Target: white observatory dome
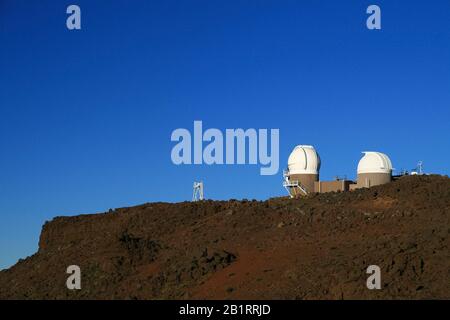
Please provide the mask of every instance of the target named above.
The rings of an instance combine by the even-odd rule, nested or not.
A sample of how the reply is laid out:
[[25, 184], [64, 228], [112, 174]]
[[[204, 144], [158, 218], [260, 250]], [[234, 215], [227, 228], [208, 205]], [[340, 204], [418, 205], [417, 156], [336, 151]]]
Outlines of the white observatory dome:
[[391, 161], [387, 155], [383, 153], [377, 152], [366, 151], [361, 159], [358, 164], [357, 171], [358, 174], [369, 173], [391, 173], [393, 168]]
[[289, 174], [318, 174], [320, 169], [320, 158], [317, 152], [313, 146], [307, 145], [297, 145], [291, 153], [288, 159], [288, 164]]

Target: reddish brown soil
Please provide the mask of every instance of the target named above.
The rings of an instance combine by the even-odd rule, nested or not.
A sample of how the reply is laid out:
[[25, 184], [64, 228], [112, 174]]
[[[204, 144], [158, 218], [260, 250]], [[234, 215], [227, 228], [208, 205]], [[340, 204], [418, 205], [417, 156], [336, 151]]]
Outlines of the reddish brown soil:
[[[440, 176], [406, 176], [390, 184], [352, 192], [319, 194], [303, 199], [277, 198], [262, 202], [252, 201], [206, 201], [198, 203], [151, 203], [135, 207], [118, 209], [104, 214], [58, 217], [43, 226], [38, 253], [0, 273], [0, 299], [217, 299], [397, 299], [450, 298], [450, 178]], [[67, 265], [80, 265], [82, 273], [82, 290], [70, 291], [65, 287]], [[382, 290], [368, 290], [366, 286], [366, 268], [373, 264], [381, 267]]]

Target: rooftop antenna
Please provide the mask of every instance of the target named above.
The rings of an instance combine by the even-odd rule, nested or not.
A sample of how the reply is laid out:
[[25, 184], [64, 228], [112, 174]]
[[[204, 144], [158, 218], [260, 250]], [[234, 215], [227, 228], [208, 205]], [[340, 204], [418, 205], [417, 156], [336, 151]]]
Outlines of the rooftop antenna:
[[194, 182], [193, 187], [193, 196], [192, 201], [194, 202], [204, 200], [204, 193], [203, 182], [201, 181], [199, 182]]

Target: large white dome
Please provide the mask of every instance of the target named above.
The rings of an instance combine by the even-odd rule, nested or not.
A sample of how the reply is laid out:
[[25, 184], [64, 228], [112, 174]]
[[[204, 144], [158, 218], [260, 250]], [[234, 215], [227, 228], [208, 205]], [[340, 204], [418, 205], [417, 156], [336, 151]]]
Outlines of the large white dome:
[[391, 173], [393, 169], [391, 161], [387, 155], [383, 153], [377, 152], [367, 151], [362, 153], [365, 155], [361, 159], [358, 164], [357, 171], [358, 174], [367, 173]]
[[307, 145], [297, 145], [291, 153], [288, 159], [288, 164], [289, 174], [318, 174], [320, 169], [320, 158], [317, 152], [313, 146]]

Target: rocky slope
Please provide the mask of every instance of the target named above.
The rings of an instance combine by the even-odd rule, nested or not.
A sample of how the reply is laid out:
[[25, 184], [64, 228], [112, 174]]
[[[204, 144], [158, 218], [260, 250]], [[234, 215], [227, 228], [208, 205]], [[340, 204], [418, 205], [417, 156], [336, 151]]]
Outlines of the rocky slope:
[[[450, 298], [450, 178], [440, 176], [407, 176], [389, 184], [352, 192], [319, 194], [303, 199], [276, 198], [265, 201], [206, 201], [198, 203], [150, 203], [134, 207], [117, 209], [103, 214], [83, 215], [72, 217], [57, 217], [43, 226], [38, 252], [9, 269], [0, 272], [0, 299], [309, 299], [399, 299]], [[66, 287], [66, 268], [70, 265], [80, 265], [82, 277], [82, 290], [69, 291]], [[382, 290], [368, 290], [366, 286], [366, 270], [369, 265], [378, 265], [381, 269]]]

